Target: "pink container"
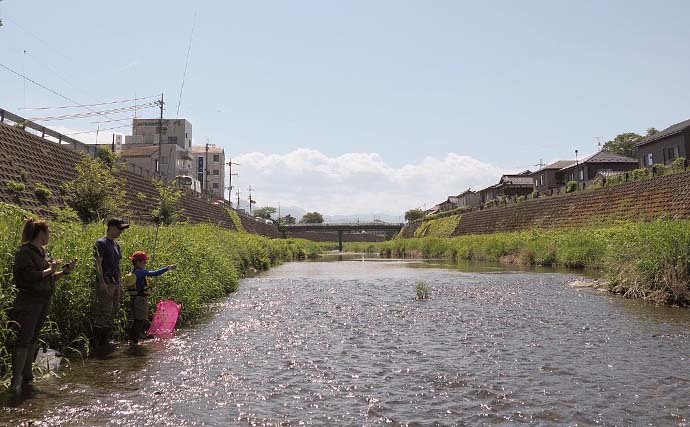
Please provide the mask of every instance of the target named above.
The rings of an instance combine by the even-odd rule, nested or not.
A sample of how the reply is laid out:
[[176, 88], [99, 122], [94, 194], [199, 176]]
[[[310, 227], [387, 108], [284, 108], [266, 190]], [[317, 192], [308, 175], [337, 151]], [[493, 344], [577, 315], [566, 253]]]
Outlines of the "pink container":
[[158, 303], [150, 328], [147, 333], [158, 338], [168, 338], [174, 336], [174, 331], [181, 309], [181, 305], [172, 300], [163, 300]]

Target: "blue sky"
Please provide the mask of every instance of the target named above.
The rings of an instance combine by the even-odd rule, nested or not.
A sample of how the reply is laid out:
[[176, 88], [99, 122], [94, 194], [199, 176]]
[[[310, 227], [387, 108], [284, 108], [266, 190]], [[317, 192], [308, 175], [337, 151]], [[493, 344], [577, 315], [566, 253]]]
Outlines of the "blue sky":
[[[174, 117], [194, 13], [198, 13], [180, 115], [193, 122], [195, 143], [211, 142], [225, 147], [227, 153], [246, 162], [240, 170], [239, 186], [253, 185], [266, 204], [286, 203], [335, 214], [368, 211], [393, 213], [416, 206], [430, 205], [471, 186], [475, 189], [499, 180], [495, 172], [531, 169], [539, 160], [550, 161], [596, 150], [596, 136], [607, 140], [624, 131], [643, 132], [650, 125], [660, 129], [689, 117], [690, 92], [689, 3], [684, 1], [523, 1], [412, 1], [174, 2], [169, 1], [119, 2], [0, 0], [0, 62], [76, 100], [86, 103], [165, 93], [168, 103], [167, 117]], [[25, 106], [65, 105], [66, 101], [28, 83], [9, 73], [0, 69], [0, 106], [15, 112]], [[97, 125], [85, 121], [48, 124], [76, 131], [94, 130]], [[326, 168], [329, 173], [304, 175], [294, 162], [303, 162], [305, 155], [314, 172]], [[374, 191], [361, 183], [376, 183]]]

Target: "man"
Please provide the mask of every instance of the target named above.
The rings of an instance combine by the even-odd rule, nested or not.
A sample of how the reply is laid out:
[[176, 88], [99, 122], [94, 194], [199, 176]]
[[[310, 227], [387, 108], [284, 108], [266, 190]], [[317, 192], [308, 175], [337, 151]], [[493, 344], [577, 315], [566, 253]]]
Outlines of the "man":
[[120, 218], [113, 218], [108, 221], [106, 235], [95, 242], [94, 252], [96, 275], [96, 283], [94, 293], [94, 305], [92, 311], [93, 319], [92, 324], [94, 335], [94, 346], [97, 354], [105, 355], [114, 349], [110, 342], [114, 331], [114, 321], [119, 311], [119, 306], [122, 295], [122, 290], [120, 264], [122, 257], [121, 249], [116, 240], [126, 228], [130, 225]]

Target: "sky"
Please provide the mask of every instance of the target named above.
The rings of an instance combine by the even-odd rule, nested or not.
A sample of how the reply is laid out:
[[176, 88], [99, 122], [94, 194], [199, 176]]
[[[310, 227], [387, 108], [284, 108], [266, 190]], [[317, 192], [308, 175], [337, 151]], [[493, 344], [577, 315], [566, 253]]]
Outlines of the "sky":
[[[479, 189], [497, 182], [503, 173], [539, 168], [538, 163], [573, 158], [575, 149], [584, 154], [595, 152], [598, 145], [623, 132], [644, 133], [648, 127], [662, 128], [689, 118], [690, 76], [690, 1], [609, 1], [301, 1], [227, 2], [121, 1], [116, 2], [0, 0], [0, 63], [81, 104], [166, 94], [166, 117], [183, 117], [192, 122], [194, 144], [212, 143], [224, 147], [226, 156], [241, 164], [233, 181], [244, 193], [251, 184], [258, 205], [296, 206], [330, 215], [380, 212], [400, 216], [409, 208], [429, 207], [468, 188]], [[82, 110], [25, 110], [30, 107], [63, 106], [70, 102], [0, 67], [0, 107], [32, 119]], [[111, 116], [125, 121], [92, 123], [106, 118], [45, 122], [60, 132], [74, 133], [126, 126], [99, 133], [99, 142], [109, 141], [109, 132], [129, 133], [130, 112]], [[179, 97], [190, 36], [192, 41], [183, 95]], [[86, 142], [95, 142], [95, 133], [74, 135]], [[158, 111], [148, 108], [144, 116], [154, 117]]]

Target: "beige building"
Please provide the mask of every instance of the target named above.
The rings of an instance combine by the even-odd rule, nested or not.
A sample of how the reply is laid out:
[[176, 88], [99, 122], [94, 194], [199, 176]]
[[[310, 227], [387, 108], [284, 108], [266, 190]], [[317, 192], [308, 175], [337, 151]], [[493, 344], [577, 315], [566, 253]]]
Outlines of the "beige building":
[[133, 119], [132, 136], [126, 136], [122, 151], [122, 158], [139, 170], [146, 173], [151, 177], [163, 179], [167, 183], [171, 182], [176, 176], [189, 176], [193, 178], [192, 174], [193, 159], [191, 155], [192, 126], [190, 122], [184, 119]]
[[194, 160], [194, 177], [202, 183], [203, 192], [209, 191], [216, 197], [220, 199], [224, 199], [225, 183], [225, 161], [224, 148], [210, 145], [193, 145], [191, 149]]

